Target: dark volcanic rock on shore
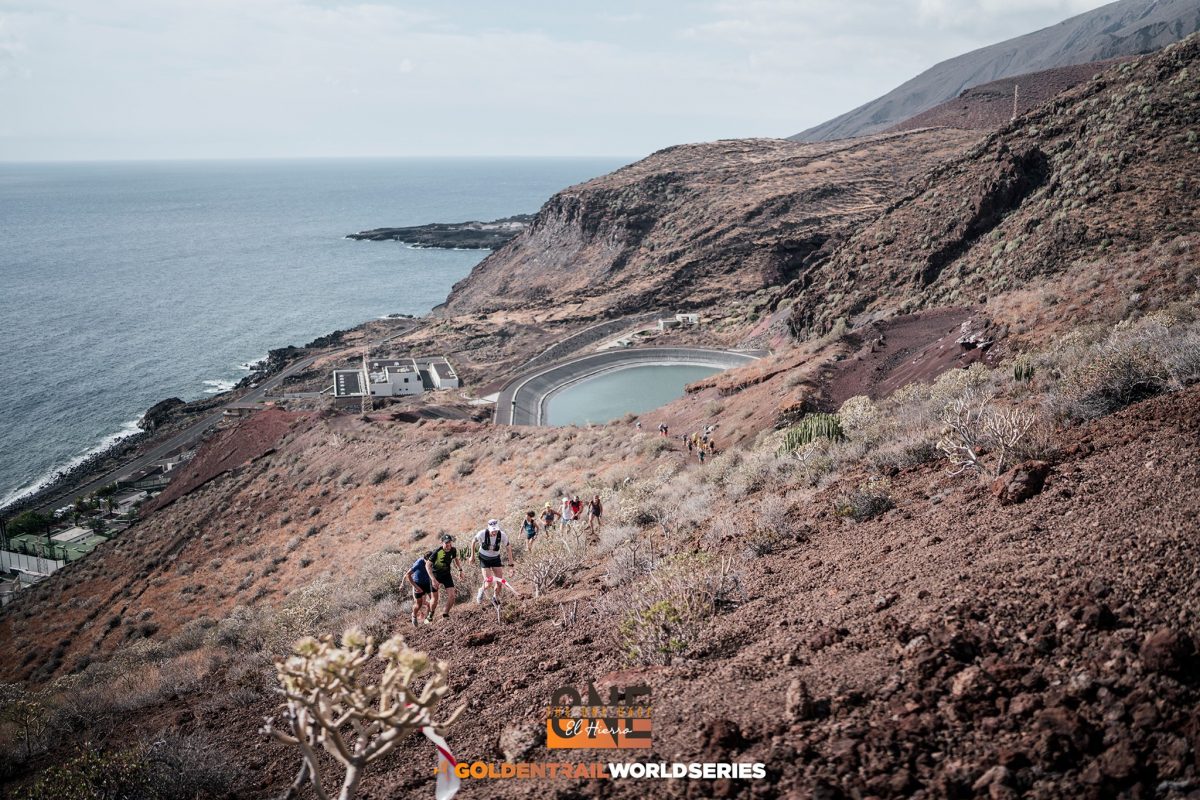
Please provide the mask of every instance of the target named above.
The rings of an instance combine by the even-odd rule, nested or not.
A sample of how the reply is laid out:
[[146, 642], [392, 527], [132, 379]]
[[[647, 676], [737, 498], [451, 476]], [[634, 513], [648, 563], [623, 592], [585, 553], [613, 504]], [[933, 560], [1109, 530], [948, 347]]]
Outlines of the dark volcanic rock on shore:
[[471, 221], [460, 223], [435, 223], [417, 226], [373, 229], [350, 234], [346, 238], [358, 240], [385, 241], [397, 241], [419, 248], [462, 249], [494, 249], [508, 242], [527, 227], [533, 221], [533, 215], [522, 214], [487, 222]]

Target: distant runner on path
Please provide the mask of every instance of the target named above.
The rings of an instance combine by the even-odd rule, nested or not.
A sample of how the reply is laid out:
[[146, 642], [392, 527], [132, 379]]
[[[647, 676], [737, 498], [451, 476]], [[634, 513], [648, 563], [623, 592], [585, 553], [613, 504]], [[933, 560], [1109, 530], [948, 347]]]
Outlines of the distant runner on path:
[[447, 619], [457, 597], [451, 572], [451, 567], [457, 567], [460, 579], [464, 577], [463, 567], [451, 534], [441, 534], [442, 546], [433, 552], [426, 560], [426, 566], [434, 591], [426, 621], [428, 623], [432, 622], [437, 608], [439, 589], [446, 589], [446, 600], [442, 617]]
[[558, 512], [554, 511], [549, 500], [544, 505], [541, 515], [542, 528], [544, 533], [549, 534], [555, 522], [559, 516]]
[[534, 541], [539, 531], [538, 524], [535, 516], [535, 512], [531, 510], [526, 512], [525, 518], [522, 523], [522, 528], [526, 538], [526, 549], [531, 552], [534, 545]]
[[595, 534], [598, 530], [603, 512], [603, 507], [600, 497], [597, 493], [588, 503], [588, 528], [590, 533]]
[[503, 575], [502, 549], [506, 551], [510, 565], [514, 560], [510, 541], [506, 533], [501, 530], [498, 520], [488, 520], [487, 527], [476, 534], [472, 542], [473, 558], [478, 557], [484, 581], [476, 596], [476, 604], [481, 603], [485, 591], [491, 587], [493, 604], [498, 602], [499, 585], [509, 586]]

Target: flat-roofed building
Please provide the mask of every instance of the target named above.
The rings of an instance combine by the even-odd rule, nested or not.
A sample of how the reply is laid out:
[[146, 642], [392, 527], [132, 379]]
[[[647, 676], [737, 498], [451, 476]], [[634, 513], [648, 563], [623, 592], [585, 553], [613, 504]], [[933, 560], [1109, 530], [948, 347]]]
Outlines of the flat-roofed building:
[[361, 400], [367, 392], [373, 397], [396, 397], [418, 395], [431, 388], [458, 388], [462, 385], [456, 373], [444, 356], [424, 359], [404, 358], [377, 358], [367, 360], [365, 368], [333, 370], [333, 393], [335, 406], [346, 408]]
[[429, 371], [433, 382], [436, 387], [440, 389], [447, 389], [460, 388], [461, 384], [460, 380], [450, 363], [444, 358], [433, 360], [429, 363]]

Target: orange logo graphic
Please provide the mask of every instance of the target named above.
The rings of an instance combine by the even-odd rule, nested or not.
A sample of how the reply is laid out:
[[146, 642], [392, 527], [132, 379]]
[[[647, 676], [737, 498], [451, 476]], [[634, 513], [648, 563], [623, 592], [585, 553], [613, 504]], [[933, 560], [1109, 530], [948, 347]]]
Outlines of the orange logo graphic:
[[588, 683], [586, 697], [571, 687], [561, 687], [554, 692], [547, 713], [547, 747], [553, 749], [563, 748], [584, 749], [619, 749], [650, 748], [652, 724], [649, 686], [609, 687], [607, 698], [603, 698], [593, 683]]

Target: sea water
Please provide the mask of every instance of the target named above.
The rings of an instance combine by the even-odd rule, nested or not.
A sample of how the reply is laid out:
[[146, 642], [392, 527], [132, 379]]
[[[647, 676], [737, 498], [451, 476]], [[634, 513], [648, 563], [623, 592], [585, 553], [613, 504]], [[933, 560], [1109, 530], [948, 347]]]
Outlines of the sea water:
[[0, 506], [48, 481], [59, 470], [137, 429], [136, 422], [151, 404], [174, 395], [190, 401], [232, 387], [268, 349], [295, 344], [387, 314], [426, 314], [487, 253], [409, 248], [399, 243], [346, 240], [344, 235], [368, 228], [491, 219], [536, 211], [553, 192], [617, 168], [622, 159], [394, 159], [360, 160], [0, 164]]

